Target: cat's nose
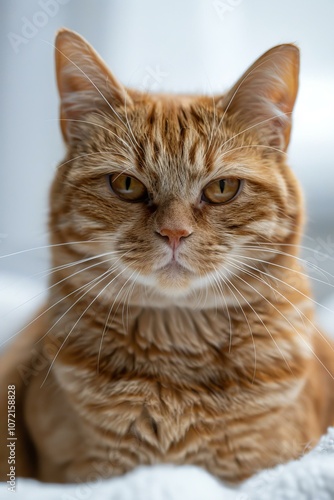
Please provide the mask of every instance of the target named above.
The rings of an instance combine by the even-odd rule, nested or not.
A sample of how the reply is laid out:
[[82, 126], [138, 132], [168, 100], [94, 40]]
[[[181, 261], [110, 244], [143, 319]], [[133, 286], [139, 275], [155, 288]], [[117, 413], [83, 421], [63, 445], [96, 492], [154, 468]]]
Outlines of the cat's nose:
[[185, 229], [177, 229], [163, 228], [158, 231], [160, 235], [167, 238], [170, 245], [174, 250], [179, 246], [182, 238], [186, 238], [192, 234], [193, 233], [189, 230]]

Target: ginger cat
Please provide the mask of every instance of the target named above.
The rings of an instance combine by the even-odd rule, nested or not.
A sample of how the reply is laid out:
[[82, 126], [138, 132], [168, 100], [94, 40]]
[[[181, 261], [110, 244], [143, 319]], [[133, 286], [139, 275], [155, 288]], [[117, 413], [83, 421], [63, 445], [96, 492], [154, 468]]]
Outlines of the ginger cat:
[[[54, 482], [88, 481], [97, 470], [105, 477], [123, 474], [139, 465], [163, 463], [199, 465], [220, 479], [237, 482], [264, 468], [298, 457], [334, 423], [334, 347], [315, 326], [308, 281], [298, 257], [304, 210], [298, 183], [285, 161], [291, 126], [291, 115], [298, 90], [299, 50], [293, 45], [280, 45], [268, 51], [254, 63], [228, 93], [212, 97], [202, 96], [147, 94], [123, 87], [114, 77], [90, 45], [78, 35], [63, 28], [56, 38], [56, 70], [61, 103], [61, 127], [68, 155], [58, 169], [51, 189], [50, 220], [52, 263], [49, 296], [44, 309], [3, 357], [1, 371], [5, 404], [8, 384], [15, 384], [21, 421], [17, 431], [21, 444], [16, 473]], [[8, 471], [7, 457], [1, 456], [2, 478]], [[2, 434], [6, 436], [7, 422], [2, 419]]]

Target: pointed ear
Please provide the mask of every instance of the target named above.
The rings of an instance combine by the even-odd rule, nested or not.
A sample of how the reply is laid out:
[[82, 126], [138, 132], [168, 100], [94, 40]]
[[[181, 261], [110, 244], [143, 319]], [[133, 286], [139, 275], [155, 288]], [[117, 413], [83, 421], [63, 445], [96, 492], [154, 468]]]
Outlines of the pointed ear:
[[241, 122], [244, 129], [253, 127], [265, 144], [281, 149], [285, 151], [289, 143], [291, 127], [291, 116], [297, 93], [298, 87], [299, 63], [299, 50], [295, 45], [285, 44], [273, 48], [267, 52], [252, 65], [220, 102], [223, 106], [227, 114], [236, 114]]
[[115, 78], [108, 69], [103, 61], [87, 41], [76, 33], [66, 29], [61, 29], [57, 34], [55, 43], [56, 71], [58, 88], [61, 100], [60, 113], [62, 133], [66, 142], [70, 142], [71, 132], [78, 120], [84, 120], [87, 113], [99, 110], [111, 110], [122, 105], [130, 106], [131, 100], [125, 89]]

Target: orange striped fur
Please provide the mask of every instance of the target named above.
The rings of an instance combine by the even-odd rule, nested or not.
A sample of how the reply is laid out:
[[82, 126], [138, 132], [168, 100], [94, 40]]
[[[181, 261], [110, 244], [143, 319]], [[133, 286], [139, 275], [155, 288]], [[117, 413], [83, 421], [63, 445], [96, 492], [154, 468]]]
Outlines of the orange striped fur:
[[[299, 49], [292, 45], [277, 46], [261, 56], [226, 95], [211, 97], [146, 94], [122, 87], [87, 42], [74, 33], [63, 29], [56, 38], [57, 79], [61, 98], [61, 124], [68, 154], [58, 169], [51, 191], [50, 220], [52, 263], [49, 297], [39, 335], [44, 340], [33, 346], [45, 362], [39, 370], [32, 359], [25, 367], [24, 413], [27, 432], [36, 452], [35, 474], [40, 480], [66, 482], [90, 480], [96, 473], [103, 477], [120, 475], [139, 465], [162, 463], [200, 465], [219, 478], [235, 483], [260, 470], [295, 458], [315, 444], [328, 425], [334, 424], [334, 348], [315, 325], [308, 281], [298, 256], [303, 220], [303, 206], [299, 185], [285, 160], [298, 84]], [[120, 199], [107, 183], [110, 174], [138, 181], [149, 197], [137, 204]], [[225, 178], [241, 184], [238, 195], [224, 204], [215, 204], [202, 197], [208, 185]]]

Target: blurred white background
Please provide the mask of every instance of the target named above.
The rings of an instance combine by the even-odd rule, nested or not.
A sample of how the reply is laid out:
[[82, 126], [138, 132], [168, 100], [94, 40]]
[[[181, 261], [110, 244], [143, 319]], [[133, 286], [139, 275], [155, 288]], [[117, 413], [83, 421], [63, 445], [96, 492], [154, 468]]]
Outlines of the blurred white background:
[[[127, 85], [154, 90], [211, 92], [222, 92], [237, 79], [252, 62], [266, 50], [279, 43], [294, 42], [301, 48], [301, 86], [295, 110], [293, 131], [290, 149], [290, 163], [304, 186], [308, 209], [308, 225], [305, 245], [317, 250], [306, 254], [310, 262], [334, 273], [334, 140], [334, 0], [328, 0], [168, 0], [2, 0], [0, 5], [1, 49], [1, 72], [0, 89], [1, 111], [0, 230], [0, 255], [46, 245], [48, 236], [46, 231], [48, 189], [57, 163], [61, 161], [64, 151], [58, 123], [58, 98], [55, 84], [53, 42], [56, 30], [62, 25], [78, 31], [96, 48], [116, 75]], [[0, 259], [0, 270], [29, 276], [48, 267], [46, 248]], [[329, 285], [322, 286], [315, 280], [316, 295], [322, 299], [332, 289]], [[327, 280], [326, 275], [317, 274], [317, 278]]]

